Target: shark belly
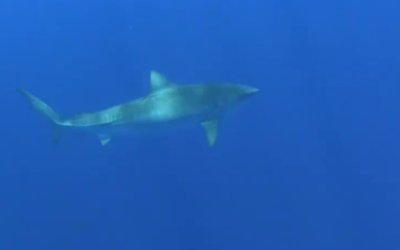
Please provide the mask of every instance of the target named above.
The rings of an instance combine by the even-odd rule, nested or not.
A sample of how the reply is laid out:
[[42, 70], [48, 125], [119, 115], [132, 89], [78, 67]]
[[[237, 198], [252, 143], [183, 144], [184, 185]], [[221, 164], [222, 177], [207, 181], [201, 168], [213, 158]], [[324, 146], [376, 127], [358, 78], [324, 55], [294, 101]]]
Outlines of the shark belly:
[[207, 102], [201, 98], [197, 98], [180, 92], [175, 89], [158, 92], [150, 96], [149, 98], [132, 103], [130, 107], [130, 114], [116, 121], [101, 127], [99, 129], [114, 135], [141, 134], [148, 134], [175, 131], [190, 127], [190, 125], [198, 125], [206, 118], [218, 116], [224, 111], [224, 107]]
[[210, 117], [219, 116], [223, 111], [222, 109], [211, 105], [192, 107], [190, 105], [186, 105], [186, 109], [178, 111], [171, 107], [165, 106], [158, 108], [154, 108], [146, 114], [137, 114], [129, 119], [125, 119], [109, 124], [85, 128], [98, 135], [116, 136], [148, 136], [179, 132], [201, 125], [199, 124]]
[[109, 133], [113, 135], [150, 135], [155, 134], [175, 132], [190, 128], [199, 125], [202, 120], [207, 116], [208, 112], [196, 112], [191, 114], [187, 114], [173, 119], [169, 119], [169, 117], [165, 117], [157, 115], [151, 116], [146, 119], [142, 119], [126, 123], [118, 124], [113, 124], [110, 126], [106, 126], [100, 129], [104, 133]]

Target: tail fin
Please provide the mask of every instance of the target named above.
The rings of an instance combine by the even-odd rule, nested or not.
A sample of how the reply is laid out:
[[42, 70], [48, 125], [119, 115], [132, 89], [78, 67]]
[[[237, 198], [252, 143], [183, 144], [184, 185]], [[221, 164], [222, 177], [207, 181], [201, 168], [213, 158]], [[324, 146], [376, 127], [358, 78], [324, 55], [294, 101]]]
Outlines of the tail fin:
[[52, 127], [53, 133], [53, 142], [54, 142], [58, 143], [61, 138], [61, 128], [59, 125], [61, 119], [59, 115], [48, 105], [35, 96], [30, 93], [29, 92], [19, 88], [17, 88], [17, 92], [18, 91], [29, 100], [32, 107], [42, 115], [47, 118], [47, 119]]

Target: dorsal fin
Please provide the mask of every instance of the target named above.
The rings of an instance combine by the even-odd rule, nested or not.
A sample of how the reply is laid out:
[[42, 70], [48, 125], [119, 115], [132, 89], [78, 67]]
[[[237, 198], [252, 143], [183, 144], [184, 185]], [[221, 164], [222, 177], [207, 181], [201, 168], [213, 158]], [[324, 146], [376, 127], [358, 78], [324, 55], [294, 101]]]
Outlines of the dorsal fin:
[[154, 70], [152, 70], [150, 74], [150, 78], [151, 92], [155, 92], [171, 86], [173, 85], [165, 76], [158, 72]]

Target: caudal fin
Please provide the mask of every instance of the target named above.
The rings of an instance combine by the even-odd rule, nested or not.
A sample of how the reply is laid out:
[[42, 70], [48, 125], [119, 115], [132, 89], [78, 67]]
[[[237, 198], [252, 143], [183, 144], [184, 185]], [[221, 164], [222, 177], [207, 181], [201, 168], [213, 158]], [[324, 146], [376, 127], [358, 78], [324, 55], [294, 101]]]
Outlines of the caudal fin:
[[48, 120], [52, 128], [53, 132], [53, 141], [57, 143], [60, 139], [61, 135], [61, 127], [59, 126], [60, 120], [60, 116], [48, 105], [32, 94], [20, 88], [17, 88], [18, 93], [19, 92], [28, 99], [32, 107], [42, 115]]

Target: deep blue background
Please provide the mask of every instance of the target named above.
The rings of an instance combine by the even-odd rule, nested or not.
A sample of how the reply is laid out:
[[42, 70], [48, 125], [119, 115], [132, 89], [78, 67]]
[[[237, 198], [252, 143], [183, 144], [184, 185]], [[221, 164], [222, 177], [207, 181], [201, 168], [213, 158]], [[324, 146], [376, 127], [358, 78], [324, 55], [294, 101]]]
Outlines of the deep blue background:
[[[400, 121], [400, 70], [399, 1], [321, 0], [224, 1], [220, 0], [100, 0], [1, 0], [0, 8], [0, 250], [89, 249], [230, 249], [309, 249], [400, 249]], [[208, 148], [203, 130], [199, 127], [182, 133], [150, 138], [117, 138], [103, 148], [96, 138], [66, 136], [60, 146], [51, 144], [51, 132], [47, 125], [13, 89], [18, 86], [24, 87], [47, 102], [63, 115], [96, 110], [144, 95], [148, 90], [148, 76], [151, 69], [159, 70], [175, 82], [186, 83], [204, 81], [235, 81], [261, 88], [260, 94], [231, 112], [223, 121], [218, 141], [214, 148]]]

